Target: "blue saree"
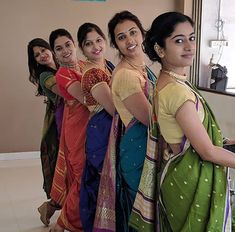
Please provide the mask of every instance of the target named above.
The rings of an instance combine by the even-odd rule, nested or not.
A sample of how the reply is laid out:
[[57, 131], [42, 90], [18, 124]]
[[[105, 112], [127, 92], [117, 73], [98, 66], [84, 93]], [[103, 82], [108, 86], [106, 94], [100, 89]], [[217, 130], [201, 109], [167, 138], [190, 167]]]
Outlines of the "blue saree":
[[90, 120], [87, 127], [87, 133], [86, 148], [86, 162], [81, 184], [80, 199], [81, 197], [80, 206], [80, 213], [84, 231], [88, 232], [92, 231], [95, 214], [98, 191], [100, 179], [100, 174], [102, 170], [103, 163], [107, 148], [109, 134], [112, 122], [112, 118], [104, 109], [102, 111], [94, 115]]
[[83, 229], [86, 232], [92, 232], [96, 209], [96, 205], [99, 186], [100, 180], [100, 175], [102, 171], [103, 163], [105, 156], [108, 144], [109, 137], [112, 121], [112, 116], [102, 108], [91, 95], [91, 89], [96, 85], [105, 82], [109, 85], [110, 81], [111, 74], [114, 67], [110, 61], [106, 61], [106, 66], [109, 71], [107, 73], [97, 68], [93, 68], [85, 72], [83, 76], [82, 83], [82, 87], [88, 107], [91, 106], [90, 110], [91, 112], [91, 117], [88, 123], [86, 134], [86, 143], [85, 145], [86, 161], [81, 183], [80, 198], [80, 212]]

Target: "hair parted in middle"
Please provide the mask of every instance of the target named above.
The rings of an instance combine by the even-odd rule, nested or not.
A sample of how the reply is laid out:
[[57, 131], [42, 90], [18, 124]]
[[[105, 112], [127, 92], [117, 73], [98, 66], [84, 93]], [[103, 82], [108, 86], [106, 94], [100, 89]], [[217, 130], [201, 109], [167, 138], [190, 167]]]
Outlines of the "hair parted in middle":
[[108, 25], [108, 30], [110, 41], [110, 45], [118, 49], [118, 47], [115, 40], [115, 35], [114, 31], [117, 25], [118, 24], [123, 22], [127, 20], [132, 21], [135, 23], [140, 30], [143, 37], [143, 39], [145, 35], [145, 31], [140, 21], [137, 16], [136, 16], [130, 12], [126, 10], [115, 14], [109, 22]]

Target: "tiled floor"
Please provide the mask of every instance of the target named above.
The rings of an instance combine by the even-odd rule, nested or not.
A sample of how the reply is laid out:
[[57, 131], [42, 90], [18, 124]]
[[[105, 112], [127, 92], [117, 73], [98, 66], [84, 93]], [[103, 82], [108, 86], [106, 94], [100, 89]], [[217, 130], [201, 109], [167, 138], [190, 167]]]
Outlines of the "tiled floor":
[[[24, 159], [8, 160], [4, 161], [0, 160], [0, 232], [45, 232], [49, 231], [49, 227], [44, 227], [39, 218], [39, 214], [37, 208], [42, 202], [46, 200], [46, 196], [42, 188], [42, 176], [40, 163], [40, 159], [36, 158], [31, 159]], [[55, 223], [58, 213], [53, 216], [51, 220], [52, 224]]]

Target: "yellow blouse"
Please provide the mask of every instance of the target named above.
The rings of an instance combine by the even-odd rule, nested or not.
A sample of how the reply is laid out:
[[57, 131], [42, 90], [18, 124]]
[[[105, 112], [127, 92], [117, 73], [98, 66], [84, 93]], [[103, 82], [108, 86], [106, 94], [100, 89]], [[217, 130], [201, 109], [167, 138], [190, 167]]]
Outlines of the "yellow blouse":
[[[177, 82], [173, 82], [168, 84], [155, 95], [154, 101], [154, 105], [158, 120], [161, 132], [164, 138], [167, 142], [172, 144], [181, 143], [182, 139], [184, 135], [183, 132], [177, 122], [175, 116], [177, 112], [182, 106], [186, 101], [191, 101], [195, 103], [196, 101], [196, 97], [194, 93], [189, 87], [181, 83]], [[204, 109], [200, 109], [200, 112]]]
[[144, 92], [143, 91], [146, 82], [145, 78], [136, 70], [133, 70], [125, 68], [121, 68], [113, 75], [112, 80], [111, 88], [113, 100], [115, 107], [119, 114], [121, 119], [125, 126], [127, 126], [130, 122], [132, 120], [133, 116], [127, 109], [124, 105], [123, 102], [126, 98], [136, 93]]

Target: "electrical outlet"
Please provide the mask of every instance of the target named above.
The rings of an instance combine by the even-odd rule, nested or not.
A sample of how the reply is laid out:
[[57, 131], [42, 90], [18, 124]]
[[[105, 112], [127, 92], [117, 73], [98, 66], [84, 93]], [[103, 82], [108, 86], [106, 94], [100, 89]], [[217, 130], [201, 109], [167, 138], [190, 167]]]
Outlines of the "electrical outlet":
[[228, 46], [228, 41], [226, 40], [210, 40], [210, 47], [215, 48], [215, 47]]

